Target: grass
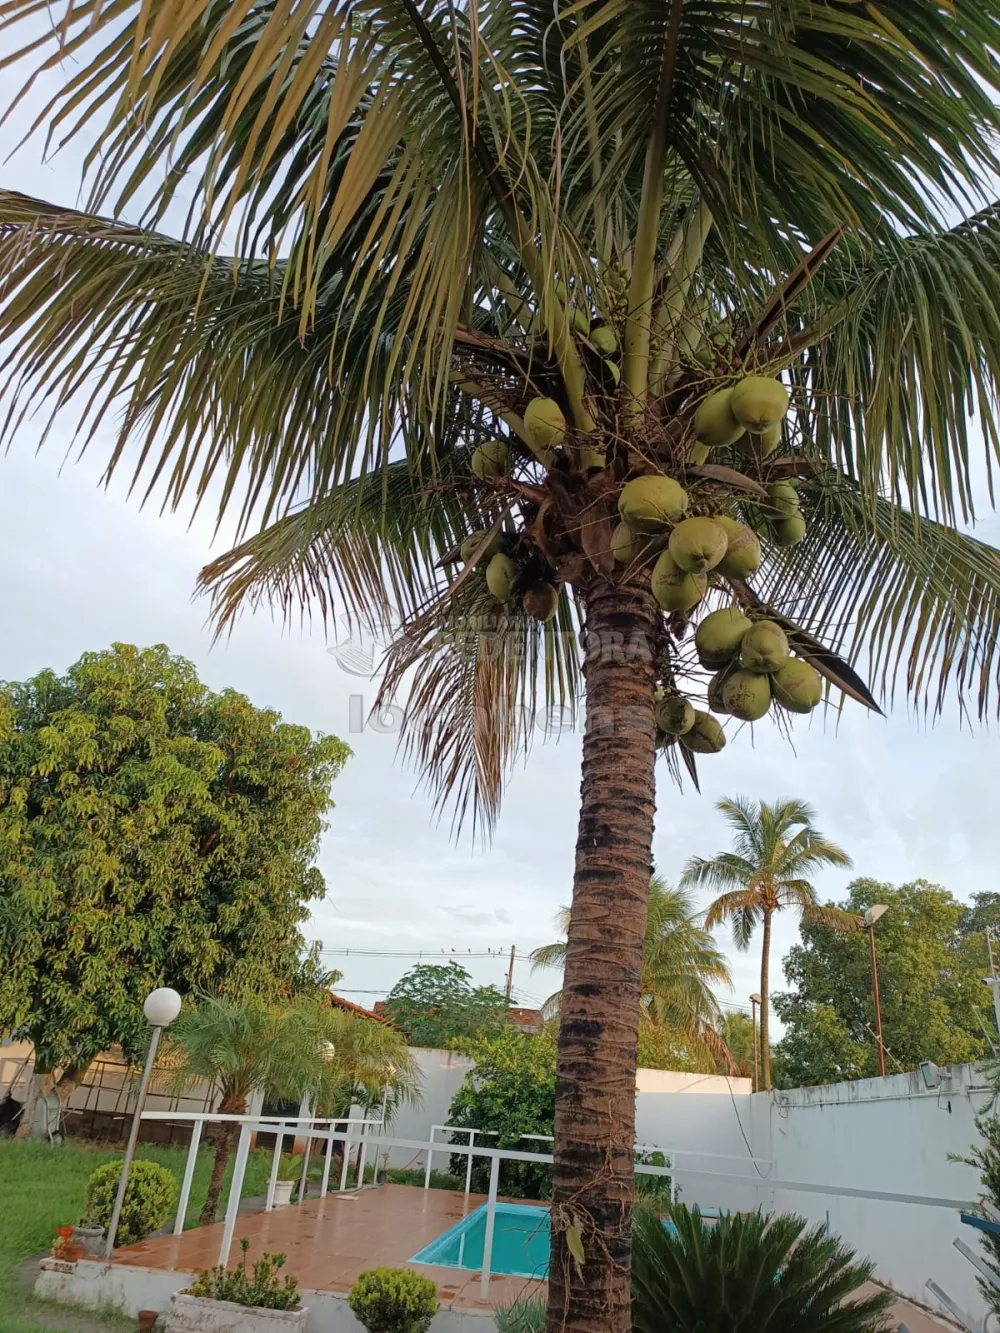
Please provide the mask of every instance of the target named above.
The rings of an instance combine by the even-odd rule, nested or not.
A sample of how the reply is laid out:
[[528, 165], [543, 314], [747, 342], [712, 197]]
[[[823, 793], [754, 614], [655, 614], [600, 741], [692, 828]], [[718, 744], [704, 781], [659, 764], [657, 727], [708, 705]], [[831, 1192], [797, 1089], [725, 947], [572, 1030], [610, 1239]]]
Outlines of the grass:
[[[77, 1223], [81, 1215], [89, 1176], [100, 1164], [120, 1157], [121, 1149], [71, 1140], [59, 1146], [33, 1142], [23, 1143], [0, 1137], [0, 1332], [9, 1333], [119, 1333], [134, 1329], [134, 1323], [113, 1315], [88, 1314], [36, 1300], [17, 1279], [25, 1261], [50, 1249], [56, 1227]], [[206, 1194], [211, 1168], [211, 1150], [200, 1150], [184, 1226], [195, 1225]], [[184, 1148], [140, 1143], [136, 1156], [161, 1164], [173, 1173], [179, 1188], [187, 1155]], [[252, 1153], [248, 1162], [243, 1192], [246, 1197], [265, 1194], [270, 1166], [270, 1153]], [[223, 1193], [224, 1201], [232, 1168], [230, 1164]]]

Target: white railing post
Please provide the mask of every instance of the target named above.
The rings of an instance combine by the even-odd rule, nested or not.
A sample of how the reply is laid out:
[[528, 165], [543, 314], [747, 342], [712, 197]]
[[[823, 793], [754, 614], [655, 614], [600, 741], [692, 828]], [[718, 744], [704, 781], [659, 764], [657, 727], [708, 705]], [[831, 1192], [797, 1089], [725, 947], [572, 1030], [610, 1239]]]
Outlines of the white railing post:
[[276, 1185], [280, 1166], [280, 1159], [282, 1154], [285, 1126], [283, 1122], [280, 1127], [276, 1126], [276, 1133], [275, 1142], [265, 1204], [265, 1213], [273, 1210]]
[[299, 1186], [298, 1205], [302, 1204], [305, 1197], [307, 1180], [307, 1176], [311, 1152], [312, 1140], [311, 1131], [314, 1125], [310, 1124], [308, 1128], [304, 1153], [302, 1171]]
[[367, 1134], [368, 1124], [363, 1122], [361, 1134], [361, 1145], [359, 1155], [357, 1182], [357, 1187], [359, 1190], [364, 1188], [364, 1180], [368, 1139]]
[[203, 1121], [197, 1120], [193, 1122], [190, 1143], [178, 1204], [173, 1234], [178, 1237], [183, 1233], [184, 1225], [203, 1126]]
[[249, 1152], [251, 1132], [249, 1123], [243, 1122], [241, 1127], [225, 1218], [225, 1224], [218, 1263], [224, 1267], [228, 1264], [229, 1255], [237, 1220], [245, 1173]]
[[473, 1158], [472, 1150], [474, 1145], [476, 1129], [469, 1129], [469, 1138], [468, 1142], [469, 1152], [467, 1158], [467, 1163], [465, 1187], [465, 1198], [467, 1199], [471, 1191], [471, 1181]]
[[480, 1296], [484, 1300], [489, 1300], [489, 1285], [491, 1273], [491, 1257], [494, 1232], [500, 1158], [498, 1154], [491, 1157], [491, 1165], [487, 1208]]
[[340, 1191], [346, 1190], [350, 1157], [350, 1153], [352, 1148], [351, 1127], [350, 1120], [346, 1125], [346, 1133], [345, 1137], [342, 1141], [343, 1149], [343, 1160], [339, 1187]]
[[425, 1178], [424, 1187], [425, 1191], [430, 1188], [430, 1184], [432, 1169], [432, 1162], [433, 1150], [431, 1146], [434, 1142], [434, 1137], [436, 1126], [432, 1125], [430, 1129], [426, 1161]]
[[321, 1198], [325, 1198], [328, 1192], [332, 1162], [334, 1122], [332, 1121], [327, 1125], [328, 1134], [320, 1193]]

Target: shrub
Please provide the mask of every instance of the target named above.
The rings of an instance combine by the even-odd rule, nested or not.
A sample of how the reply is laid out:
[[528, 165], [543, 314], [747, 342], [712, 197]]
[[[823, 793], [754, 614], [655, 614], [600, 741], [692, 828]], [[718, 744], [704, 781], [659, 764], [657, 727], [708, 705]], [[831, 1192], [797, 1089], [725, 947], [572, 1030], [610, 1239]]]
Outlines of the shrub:
[[371, 1333], [425, 1333], [438, 1307], [436, 1286], [430, 1279], [405, 1269], [391, 1268], [378, 1268], [361, 1273], [348, 1294], [349, 1305], [356, 1318]]
[[545, 1300], [538, 1297], [519, 1297], [509, 1305], [495, 1309], [494, 1317], [497, 1333], [544, 1333], [546, 1326], [547, 1309]]
[[853, 1292], [872, 1277], [874, 1264], [856, 1260], [854, 1253], [822, 1228], [808, 1230], [805, 1219], [792, 1215], [763, 1216], [760, 1212], [726, 1215], [713, 1226], [704, 1225], [699, 1211], [675, 1204], [669, 1212], [674, 1229], [668, 1229], [651, 1206], [637, 1208], [634, 1227], [632, 1281], [633, 1333], [834, 1333], [875, 1333], [888, 1328], [883, 1315], [892, 1298], [887, 1292], [854, 1301]]
[[[976, 1168], [980, 1172], [981, 1187], [977, 1214], [985, 1218], [991, 1218], [1000, 1205], [1000, 1120], [994, 1112], [995, 1102], [976, 1116], [975, 1123], [983, 1141], [973, 1147], [968, 1157], [953, 1157], [952, 1160], [960, 1161]], [[986, 1274], [980, 1274], [977, 1278], [978, 1285], [987, 1305], [994, 1315], [1000, 1316], [1000, 1285]], [[994, 1269], [1000, 1265], [1000, 1236], [989, 1232], [980, 1232], [979, 1241], [988, 1262]], [[998, 1070], [991, 1062], [987, 1067], [988, 1075], [995, 1084]]]
[[[553, 1134], [555, 1099], [555, 1042], [546, 1034], [531, 1036], [509, 1025], [500, 1033], [469, 1044], [462, 1049], [476, 1061], [452, 1100], [447, 1120], [451, 1126], [493, 1131], [491, 1135], [478, 1138], [477, 1142], [488, 1146], [543, 1153], [550, 1145], [522, 1136]], [[552, 1167], [531, 1162], [501, 1161], [499, 1179], [502, 1196], [545, 1200], [551, 1193]], [[489, 1185], [490, 1159], [473, 1158], [472, 1189], [485, 1194]], [[464, 1180], [467, 1157], [454, 1153], [450, 1163], [450, 1171]], [[467, 1143], [467, 1136], [455, 1135], [455, 1144]]]
[[298, 1309], [300, 1301], [300, 1291], [297, 1278], [287, 1275], [279, 1283], [278, 1272], [286, 1261], [286, 1255], [265, 1253], [254, 1263], [251, 1272], [247, 1271], [248, 1238], [244, 1237], [239, 1241], [243, 1256], [240, 1263], [229, 1272], [221, 1265], [202, 1272], [185, 1294], [220, 1301], [226, 1301], [248, 1307], [282, 1310]]
[[[136, 1243], [163, 1226], [176, 1201], [176, 1183], [172, 1174], [165, 1168], [151, 1161], [134, 1160], [131, 1166], [116, 1237], [116, 1245], [125, 1246]], [[122, 1162], [112, 1161], [97, 1168], [89, 1178], [82, 1224], [89, 1227], [108, 1228], [121, 1175]]]

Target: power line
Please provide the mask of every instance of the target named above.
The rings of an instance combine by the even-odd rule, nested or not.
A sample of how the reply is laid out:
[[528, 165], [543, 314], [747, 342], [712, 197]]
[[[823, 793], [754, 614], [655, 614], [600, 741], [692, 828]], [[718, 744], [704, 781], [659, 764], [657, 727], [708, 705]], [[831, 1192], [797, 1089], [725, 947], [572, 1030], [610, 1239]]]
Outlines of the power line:
[[405, 951], [358, 948], [325, 948], [320, 951], [323, 956], [383, 957], [392, 958], [457, 958], [509, 958], [510, 945], [499, 949], [473, 950], [449, 949]]

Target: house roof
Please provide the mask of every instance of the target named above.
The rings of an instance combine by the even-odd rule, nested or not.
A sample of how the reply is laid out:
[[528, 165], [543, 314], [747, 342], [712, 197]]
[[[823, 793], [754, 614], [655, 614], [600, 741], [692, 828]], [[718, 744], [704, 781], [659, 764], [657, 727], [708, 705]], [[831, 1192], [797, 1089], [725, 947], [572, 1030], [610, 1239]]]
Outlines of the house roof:
[[331, 990], [328, 994], [328, 1002], [333, 1006], [356, 1015], [364, 1017], [387, 1026], [394, 1026], [389, 1020], [377, 1012], [365, 1008], [337, 994]]

